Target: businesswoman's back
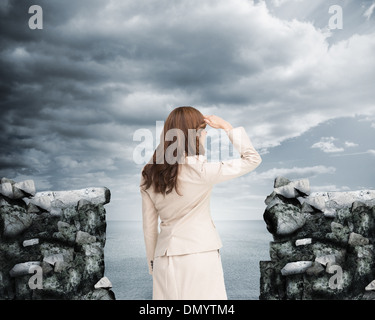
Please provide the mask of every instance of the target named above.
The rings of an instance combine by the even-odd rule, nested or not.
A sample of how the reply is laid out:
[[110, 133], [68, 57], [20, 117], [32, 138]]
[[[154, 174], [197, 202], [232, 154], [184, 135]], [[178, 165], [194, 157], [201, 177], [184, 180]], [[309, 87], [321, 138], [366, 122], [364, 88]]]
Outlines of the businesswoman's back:
[[[143, 227], [149, 273], [153, 275], [153, 299], [211, 300], [227, 299], [219, 250], [223, 246], [211, 217], [210, 208], [210, 195], [214, 185], [243, 175], [255, 169], [261, 162], [261, 157], [254, 148], [243, 127], [234, 128], [226, 121], [216, 116], [204, 116], [194, 107], [180, 107], [173, 110], [166, 120], [159, 145], [148, 164], [142, 170], [140, 189], [142, 197], [142, 209]], [[216, 162], [208, 162], [205, 156], [204, 143], [206, 135], [206, 124], [226, 132], [235, 149], [239, 152], [241, 158]]]

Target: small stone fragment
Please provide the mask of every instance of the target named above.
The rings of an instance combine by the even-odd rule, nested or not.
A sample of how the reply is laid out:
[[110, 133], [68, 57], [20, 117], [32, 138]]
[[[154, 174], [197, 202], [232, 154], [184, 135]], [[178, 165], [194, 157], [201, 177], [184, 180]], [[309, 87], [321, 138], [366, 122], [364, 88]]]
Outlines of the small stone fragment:
[[269, 208], [265, 210], [263, 217], [267, 225], [268, 231], [274, 234], [281, 235], [286, 235], [291, 234], [300, 228], [305, 224], [306, 220], [305, 215], [301, 211], [299, 207], [289, 204], [278, 203]]
[[28, 214], [25, 212], [20, 211], [16, 209], [14, 210], [9, 210], [6, 215], [5, 213], [3, 216], [4, 229], [3, 234], [6, 237], [15, 237], [22, 233], [23, 232], [32, 225], [32, 217]]
[[14, 266], [9, 272], [10, 276], [12, 277], [16, 277], [29, 274], [30, 273], [30, 269], [31, 267], [36, 265], [40, 266], [40, 262], [38, 261], [28, 261], [30, 262], [19, 263], [15, 265]]
[[51, 211], [51, 199], [47, 196], [42, 196], [38, 197], [35, 197], [31, 198], [29, 203], [31, 203], [40, 208], [48, 212]]
[[44, 261], [50, 264], [50, 265], [54, 265], [57, 261], [64, 261], [64, 257], [62, 253], [57, 253], [59, 254], [55, 254], [45, 257], [44, 257], [43, 261]]
[[313, 265], [306, 270], [306, 274], [311, 275], [316, 275], [314, 276], [321, 274], [323, 271], [324, 273], [324, 268], [320, 263], [316, 262], [314, 262]]
[[38, 207], [35, 205], [31, 203], [28, 203], [27, 208], [27, 212], [30, 213], [34, 213], [38, 214], [42, 212], [42, 210]]
[[368, 284], [365, 288], [366, 291], [375, 291], [375, 280], [372, 281], [372, 282]]
[[94, 286], [95, 289], [102, 288], [112, 288], [112, 283], [110, 281], [107, 277], [104, 277], [100, 279]]
[[326, 255], [318, 257], [316, 257], [315, 261], [325, 266], [326, 266], [328, 262], [336, 262], [336, 256], [332, 254], [328, 255]]
[[281, 195], [287, 198], [295, 198], [301, 195], [309, 195], [310, 193], [309, 180], [307, 179], [301, 179], [303, 180], [299, 180], [293, 181], [285, 185], [283, 185], [279, 187], [273, 188], [276, 193]]
[[302, 239], [299, 239], [295, 241], [295, 245], [298, 246], [310, 244], [312, 243], [312, 238], [306, 238]]
[[336, 216], [336, 210], [333, 208], [327, 208], [325, 209], [324, 209], [323, 213], [325, 217], [330, 218], [335, 218]]
[[12, 184], [9, 182], [5, 182], [0, 184], [0, 193], [5, 196], [11, 199], [13, 199], [13, 191]]
[[41, 265], [42, 269], [44, 275], [46, 275], [50, 273], [54, 270], [52, 266], [48, 263], [44, 261], [43, 261]]
[[37, 238], [33, 238], [35, 239], [24, 240], [23, 243], [23, 247], [32, 246], [38, 244], [39, 244], [39, 239]]
[[365, 245], [369, 244], [369, 239], [359, 234], [352, 232], [349, 236], [349, 241], [348, 243], [353, 246]]
[[288, 275], [304, 273], [305, 271], [313, 265], [313, 262], [311, 261], [298, 261], [296, 262], [291, 262], [286, 264], [281, 270], [282, 275]]
[[35, 185], [33, 180], [26, 180], [24, 181], [15, 183], [13, 186], [13, 187], [18, 189], [25, 193], [27, 195], [34, 196], [36, 192]]
[[76, 243], [81, 245], [84, 244], [92, 243], [96, 242], [96, 237], [89, 234], [90, 233], [84, 232], [79, 230], [77, 233], [76, 238]]
[[304, 198], [304, 203], [308, 204], [312, 207], [313, 207], [318, 210], [323, 212], [324, 211], [326, 206], [324, 197], [318, 196], [310, 196], [312, 195], [308, 196], [310, 197]]
[[291, 182], [290, 180], [286, 178], [281, 176], [277, 176], [274, 181], [274, 188], [276, 188], [287, 185], [288, 184]]

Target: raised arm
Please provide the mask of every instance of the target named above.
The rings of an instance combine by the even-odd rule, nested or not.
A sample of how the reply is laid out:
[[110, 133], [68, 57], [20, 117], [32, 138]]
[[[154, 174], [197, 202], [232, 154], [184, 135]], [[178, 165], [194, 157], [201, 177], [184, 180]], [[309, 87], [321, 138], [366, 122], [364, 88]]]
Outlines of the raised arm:
[[243, 175], [250, 172], [260, 165], [262, 160], [259, 154], [253, 146], [251, 141], [243, 127], [233, 128], [228, 122], [217, 116], [205, 116], [205, 122], [214, 128], [223, 129], [228, 135], [228, 137], [234, 148], [240, 153], [240, 158], [233, 159], [225, 161], [213, 162], [205, 162], [202, 167], [202, 178], [208, 182], [214, 184], [229, 180]]

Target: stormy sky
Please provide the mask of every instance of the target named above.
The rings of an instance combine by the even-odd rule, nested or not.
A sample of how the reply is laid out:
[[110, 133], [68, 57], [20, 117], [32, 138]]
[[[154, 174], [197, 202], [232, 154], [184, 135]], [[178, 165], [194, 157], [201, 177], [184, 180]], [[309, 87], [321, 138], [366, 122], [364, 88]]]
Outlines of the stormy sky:
[[[271, 0], [261, 1], [239, 0], [160, 0], [156, 1], [112, 0], [47, 1], [3, 0], [0, 4], [1, 131], [0, 140], [0, 176], [19, 181], [33, 178], [38, 191], [76, 189], [105, 186], [111, 190], [111, 203], [106, 206], [108, 220], [141, 220], [141, 201], [138, 187], [142, 165], [134, 160], [134, 151], [141, 142], [134, 138], [137, 130], [146, 129], [153, 134], [153, 148], [157, 142], [157, 121], [164, 121], [173, 108], [185, 105], [195, 106], [204, 114], [217, 114], [237, 126], [243, 126], [264, 160], [254, 172], [235, 180], [215, 186], [212, 196], [212, 215], [214, 219], [262, 219], [264, 200], [272, 191], [274, 177], [280, 175], [293, 179], [309, 178], [312, 191], [343, 191], [375, 188], [375, 58], [375, 0]], [[39, 5], [43, 10], [43, 29], [29, 29], [30, 5]], [[333, 5], [341, 6], [343, 29], [332, 29], [336, 22], [328, 9]]]

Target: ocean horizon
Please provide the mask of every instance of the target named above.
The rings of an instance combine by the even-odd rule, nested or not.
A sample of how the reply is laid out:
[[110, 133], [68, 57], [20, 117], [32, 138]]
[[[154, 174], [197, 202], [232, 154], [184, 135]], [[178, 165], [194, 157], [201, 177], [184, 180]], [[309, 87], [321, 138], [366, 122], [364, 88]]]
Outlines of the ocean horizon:
[[[259, 261], [270, 260], [269, 253], [269, 242], [272, 241], [272, 235], [267, 231], [264, 220], [217, 220], [215, 224], [222, 240], [223, 246], [220, 250], [223, 268], [228, 300], [259, 300], [259, 290], [260, 278]], [[105, 251], [105, 274], [113, 285], [112, 289], [115, 294], [117, 300], [152, 300], [152, 276], [148, 274], [148, 270], [141, 221], [109, 220], [107, 224]]]

